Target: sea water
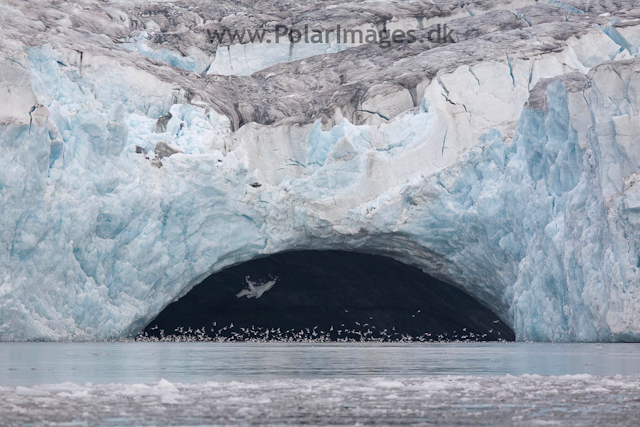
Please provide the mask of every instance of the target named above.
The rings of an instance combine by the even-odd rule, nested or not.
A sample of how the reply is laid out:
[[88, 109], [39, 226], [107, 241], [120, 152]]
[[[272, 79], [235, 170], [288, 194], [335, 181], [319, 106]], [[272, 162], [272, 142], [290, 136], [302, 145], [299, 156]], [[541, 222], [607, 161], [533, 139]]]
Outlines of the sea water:
[[640, 409], [640, 344], [451, 343], [409, 344], [326, 344], [158, 343], [0, 343], [0, 411], [2, 422], [12, 425], [31, 424], [123, 425], [326, 424], [434, 424], [525, 425], [541, 423], [599, 424], [610, 423], [634, 425]]

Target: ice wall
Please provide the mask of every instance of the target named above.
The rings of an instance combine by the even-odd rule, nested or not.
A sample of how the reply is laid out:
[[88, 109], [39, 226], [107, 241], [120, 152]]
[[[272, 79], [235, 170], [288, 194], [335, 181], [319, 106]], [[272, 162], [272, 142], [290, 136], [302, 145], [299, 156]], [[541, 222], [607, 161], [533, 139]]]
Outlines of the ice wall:
[[276, 44], [265, 40], [263, 43], [237, 43], [218, 47], [214, 59], [207, 70], [207, 74], [232, 75], [248, 75], [281, 63], [296, 61], [316, 55], [336, 53], [349, 48], [346, 44], [333, 40], [328, 43], [300, 43], [294, 44], [285, 39]]
[[228, 118], [147, 69], [106, 54], [78, 51], [44, 43], [30, 46], [13, 41], [3, 44], [0, 123], [0, 340], [118, 338], [138, 332], [164, 307], [214, 271], [266, 254], [300, 249], [338, 249], [383, 254], [415, 266], [474, 295], [515, 329], [518, 340], [599, 341], [640, 339], [640, 248], [640, 181], [638, 148], [637, 50], [638, 26], [618, 28], [619, 37], [597, 26], [550, 49], [542, 57], [493, 59], [445, 70], [426, 84], [419, 106], [378, 124], [356, 126], [337, 114], [334, 126], [281, 123], [270, 125], [247, 124], [233, 133]]

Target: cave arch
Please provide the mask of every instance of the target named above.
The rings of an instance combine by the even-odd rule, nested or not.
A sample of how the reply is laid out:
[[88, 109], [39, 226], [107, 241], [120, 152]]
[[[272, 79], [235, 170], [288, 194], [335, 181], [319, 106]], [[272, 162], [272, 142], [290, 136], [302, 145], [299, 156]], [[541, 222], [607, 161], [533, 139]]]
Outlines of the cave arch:
[[465, 292], [425, 274], [422, 270], [384, 256], [342, 251], [313, 251], [309, 250], [280, 253], [238, 264], [211, 275], [185, 295], [165, 308], [144, 330], [143, 337], [176, 339], [191, 338], [226, 340], [285, 340], [354, 341], [369, 340], [392, 341], [407, 340], [418, 341], [463, 340], [483, 341], [496, 340], [515, 340], [515, 333], [489, 309]]

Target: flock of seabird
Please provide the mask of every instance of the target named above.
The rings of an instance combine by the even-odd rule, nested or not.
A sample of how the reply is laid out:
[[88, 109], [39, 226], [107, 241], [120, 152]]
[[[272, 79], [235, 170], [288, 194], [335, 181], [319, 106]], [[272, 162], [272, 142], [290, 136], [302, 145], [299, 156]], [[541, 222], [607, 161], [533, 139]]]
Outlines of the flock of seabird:
[[[445, 333], [439, 334], [425, 333], [414, 336], [398, 332], [395, 327], [379, 330], [376, 326], [365, 323], [355, 322], [355, 328], [346, 327], [343, 323], [339, 328], [331, 326], [328, 331], [319, 330], [317, 326], [312, 328], [307, 327], [300, 330], [290, 329], [284, 331], [279, 328], [269, 328], [253, 326], [249, 327], [239, 327], [232, 324], [220, 327], [214, 322], [210, 328], [204, 327], [196, 329], [179, 327], [172, 332], [161, 330], [157, 326], [150, 328], [154, 333], [143, 332], [134, 338], [135, 341], [184, 342], [294, 342], [310, 343], [331, 342], [408, 342], [471, 341], [486, 341], [487, 335], [493, 333], [493, 329], [482, 334], [471, 332], [464, 328], [459, 332], [454, 330], [451, 334]], [[501, 336], [498, 330], [496, 335]], [[499, 323], [498, 319], [494, 323]]]

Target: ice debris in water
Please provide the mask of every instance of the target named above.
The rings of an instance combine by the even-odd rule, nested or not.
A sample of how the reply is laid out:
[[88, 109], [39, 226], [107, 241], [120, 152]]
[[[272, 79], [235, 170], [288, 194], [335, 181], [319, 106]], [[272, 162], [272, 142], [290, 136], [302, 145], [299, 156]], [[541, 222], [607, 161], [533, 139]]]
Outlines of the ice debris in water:
[[466, 424], [472, 416], [476, 425], [550, 424], [597, 425], [635, 425], [639, 408], [640, 378], [636, 376], [615, 376], [605, 377], [586, 375], [546, 376], [534, 375], [512, 376], [479, 377], [459, 376], [441, 376], [405, 378], [383, 378], [280, 379], [261, 381], [229, 381], [188, 384], [172, 383], [165, 380], [150, 384], [73, 384], [0, 387], [0, 409], [4, 422], [11, 425], [34, 424], [151, 425], [184, 424], [192, 425], [283, 424], [405, 424], [420, 423], [453, 425]]

